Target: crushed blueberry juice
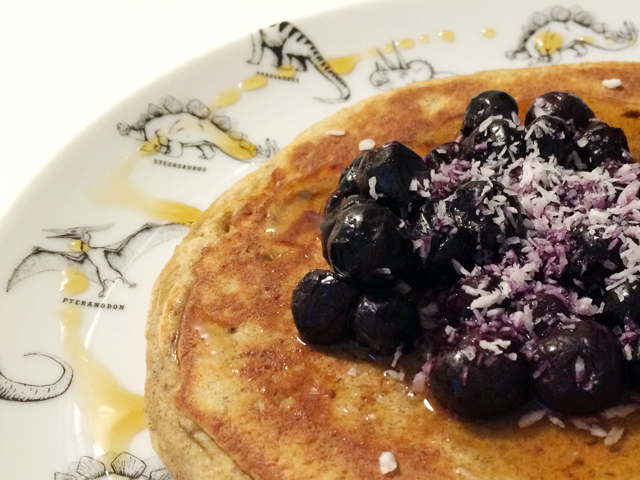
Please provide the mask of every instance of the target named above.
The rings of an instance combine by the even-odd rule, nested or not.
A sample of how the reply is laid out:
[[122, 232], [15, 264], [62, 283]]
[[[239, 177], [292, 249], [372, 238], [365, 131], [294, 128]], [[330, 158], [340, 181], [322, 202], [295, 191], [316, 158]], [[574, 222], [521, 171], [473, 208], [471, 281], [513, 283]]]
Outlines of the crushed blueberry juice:
[[510, 413], [535, 397], [546, 410], [572, 416], [588, 416], [618, 405], [623, 395], [640, 389], [640, 165], [633, 162], [623, 130], [602, 123], [579, 97], [569, 92], [549, 92], [537, 98], [526, 112], [524, 125], [519, 124], [517, 103], [508, 93], [491, 89], [475, 96], [469, 103], [458, 140], [440, 145], [423, 158], [397, 141], [363, 152], [343, 172], [336, 190], [328, 198], [321, 228], [323, 254], [331, 269], [310, 271], [294, 289], [291, 309], [302, 341], [323, 346], [351, 339], [382, 355], [428, 346], [424, 364], [415, 377], [426, 378], [430, 395], [453, 412], [467, 418], [493, 418]]

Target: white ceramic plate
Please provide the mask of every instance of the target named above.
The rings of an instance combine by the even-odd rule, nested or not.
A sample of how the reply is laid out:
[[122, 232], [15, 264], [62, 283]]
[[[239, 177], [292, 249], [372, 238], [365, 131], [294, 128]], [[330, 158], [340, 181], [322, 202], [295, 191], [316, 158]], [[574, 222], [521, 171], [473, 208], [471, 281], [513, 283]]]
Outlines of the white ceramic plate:
[[[146, 430], [132, 437], [141, 420], [140, 401], [144, 383], [144, 323], [152, 284], [187, 228], [167, 222], [188, 219], [194, 208], [204, 210], [217, 196], [316, 121], [365, 97], [414, 81], [497, 68], [517, 68], [550, 63], [638, 59], [636, 26], [640, 24], [640, 7], [623, 0], [604, 2], [583, 0], [569, 9], [545, 0], [527, 4], [514, 1], [401, 2], [394, 0], [355, 8], [264, 29], [254, 43], [249, 36], [208, 55], [149, 86], [107, 114], [57, 157], [15, 204], [0, 226], [0, 282], [3, 286], [0, 307], [0, 473], [3, 478], [98, 479], [114, 472], [122, 478], [170, 478], [153, 452]], [[132, 429], [119, 440], [98, 425], [123, 409], [117, 402], [130, 406], [132, 419], [122, 421]], [[61, 291], [62, 272], [74, 269], [83, 271], [77, 291]], [[186, 216], [167, 216], [175, 202], [187, 205]], [[334, 73], [316, 67], [326, 60]], [[142, 146], [149, 155], [136, 154]], [[279, 53], [283, 67], [276, 67]]]

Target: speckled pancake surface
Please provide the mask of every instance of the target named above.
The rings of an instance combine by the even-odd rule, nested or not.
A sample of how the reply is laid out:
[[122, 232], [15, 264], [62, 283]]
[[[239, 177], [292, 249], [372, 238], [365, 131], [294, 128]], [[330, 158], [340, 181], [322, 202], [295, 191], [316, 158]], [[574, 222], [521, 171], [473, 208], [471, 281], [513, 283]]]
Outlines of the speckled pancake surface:
[[[319, 226], [326, 197], [336, 186], [340, 173], [359, 153], [359, 141], [370, 138], [378, 145], [397, 139], [423, 156], [439, 144], [456, 139], [468, 100], [483, 89], [505, 89], [519, 102], [521, 119], [535, 97], [552, 90], [568, 90], [581, 96], [601, 120], [625, 130], [633, 157], [640, 159], [640, 63], [599, 63], [488, 72], [418, 83], [371, 98], [339, 112], [307, 130], [271, 160], [221, 196], [195, 224], [157, 280], [152, 297], [147, 328], [147, 356], [146, 409], [153, 445], [177, 480], [271, 479], [382, 479], [378, 458], [385, 451], [393, 452], [399, 467], [387, 477], [399, 479], [513, 479], [524, 480], [632, 478], [639, 473], [640, 425], [638, 413], [617, 422], [626, 428], [623, 440], [608, 448], [602, 440], [572, 428], [562, 429], [545, 421], [520, 430], [516, 417], [495, 423], [474, 423], [457, 420], [435, 405], [435, 413], [424, 404], [430, 395], [411, 392], [412, 366], [405, 364], [395, 368], [407, 371], [404, 382], [384, 374], [390, 362], [375, 361], [353, 346], [319, 350], [299, 342], [290, 310], [290, 296], [299, 279], [312, 268], [327, 268], [321, 253]], [[602, 80], [619, 77], [623, 84], [614, 90], [603, 87]], [[326, 135], [335, 129], [347, 132], [342, 136]]]

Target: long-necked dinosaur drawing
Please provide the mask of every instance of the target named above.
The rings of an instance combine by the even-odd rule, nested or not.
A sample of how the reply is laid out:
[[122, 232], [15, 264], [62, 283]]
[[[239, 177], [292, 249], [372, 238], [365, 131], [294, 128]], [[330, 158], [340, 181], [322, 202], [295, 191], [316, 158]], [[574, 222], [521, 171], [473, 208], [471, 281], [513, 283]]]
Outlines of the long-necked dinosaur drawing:
[[71, 383], [73, 375], [73, 371], [67, 363], [60, 359], [52, 355], [41, 353], [30, 353], [25, 355], [40, 355], [50, 358], [59, 364], [62, 368], [62, 373], [58, 380], [50, 384], [42, 385], [32, 385], [11, 380], [0, 373], [0, 400], [16, 401], [23, 402], [31, 402], [42, 401], [57, 397], [65, 392], [69, 387]]
[[45, 231], [57, 234], [46, 238], [61, 238], [81, 241], [76, 252], [55, 251], [37, 247], [16, 267], [7, 285], [7, 292], [21, 280], [36, 274], [51, 270], [64, 271], [74, 268], [80, 271], [91, 281], [101, 285], [100, 297], [104, 296], [107, 288], [107, 283], [113, 283], [120, 280], [131, 288], [136, 286], [124, 277], [124, 273], [128, 266], [140, 255], [156, 245], [186, 233], [188, 227], [178, 224], [160, 224], [151, 222], [145, 224], [138, 230], [121, 241], [107, 246], [96, 247], [90, 244], [91, 238], [91, 233], [108, 229], [114, 225], [74, 227], [67, 229], [50, 229]]
[[310, 39], [294, 25], [285, 21], [259, 30], [252, 35], [253, 54], [248, 63], [257, 65], [261, 62], [265, 51], [270, 50], [275, 56], [273, 65], [276, 69], [285, 65], [285, 59], [299, 71], [307, 71], [307, 61], [312, 64], [320, 74], [338, 89], [340, 96], [336, 99], [317, 99], [329, 103], [345, 102], [350, 96], [350, 89], [344, 80], [335, 72]]
[[557, 5], [546, 12], [535, 12], [531, 17], [528, 24], [523, 27], [523, 33], [516, 48], [505, 54], [510, 59], [528, 59], [535, 63], [541, 62], [550, 63], [559, 59], [564, 51], [573, 51], [577, 57], [584, 56], [591, 47], [602, 50], [621, 50], [634, 45], [637, 40], [638, 30], [632, 22], [625, 21], [622, 28], [618, 30], [611, 29], [604, 23], [596, 21], [593, 15], [576, 6], [569, 8]]

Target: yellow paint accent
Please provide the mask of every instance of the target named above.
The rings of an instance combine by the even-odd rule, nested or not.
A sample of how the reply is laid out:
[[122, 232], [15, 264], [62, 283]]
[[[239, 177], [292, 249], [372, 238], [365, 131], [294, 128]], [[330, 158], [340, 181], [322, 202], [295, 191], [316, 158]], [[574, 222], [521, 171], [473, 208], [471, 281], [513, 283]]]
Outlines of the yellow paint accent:
[[74, 268], [70, 268], [62, 271], [62, 278], [60, 290], [61, 291], [66, 294], [73, 295], [81, 293], [85, 291], [89, 288], [89, 280], [83, 272]]
[[485, 28], [481, 29], [481, 33], [482, 33], [484, 37], [489, 38], [494, 38], [496, 33], [494, 29], [490, 28]]
[[355, 64], [362, 60], [362, 54], [353, 54], [347, 56], [331, 58], [327, 60], [331, 68], [336, 74], [341, 75], [351, 72], [355, 66]]
[[453, 42], [455, 39], [455, 35], [453, 31], [445, 30], [438, 32], [438, 35], [446, 42]]
[[77, 252], [86, 252], [90, 250], [90, 248], [88, 244], [81, 241], [81, 240], [77, 239], [76, 240], [72, 240], [70, 243], [70, 247], [72, 251]]
[[257, 74], [252, 77], [244, 81], [239, 84], [239, 88], [242, 90], [252, 90], [264, 87], [267, 83], [268, 80], [266, 76], [259, 74]]
[[294, 67], [290, 64], [284, 64], [277, 69], [276, 75], [286, 78], [291, 78], [295, 77], [296, 72], [296, 68]]
[[563, 36], [557, 32], [549, 31], [541, 32], [535, 37], [535, 46], [538, 51], [543, 55], [551, 55], [557, 52], [562, 46], [563, 40]]
[[220, 107], [225, 107], [231, 105], [235, 103], [239, 100], [241, 93], [240, 88], [232, 88], [216, 96], [214, 102], [215, 106]]
[[134, 394], [126, 390], [114, 376], [89, 353], [80, 336], [80, 328], [82, 321], [82, 312], [80, 307], [73, 305], [61, 307], [60, 316], [62, 331], [62, 343], [66, 359], [72, 366], [74, 373], [71, 391], [77, 406], [82, 414], [88, 434], [94, 445], [94, 454], [99, 455], [109, 452], [119, 452], [128, 451], [130, 442], [136, 434], [147, 428], [143, 413], [143, 396]]
[[182, 203], [158, 199], [146, 193], [133, 184], [129, 177], [139, 159], [146, 153], [139, 151], [134, 155], [123, 159], [101, 188], [92, 193], [91, 197], [93, 201], [102, 204], [119, 206], [134, 209], [152, 218], [177, 223], [192, 223], [202, 212], [198, 209]]
[[395, 42], [395, 44], [398, 48], [405, 49], [406, 49], [414, 47], [415, 43], [413, 39], [408, 38]]
[[420, 35], [419, 38], [420, 41], [424, 43], [429, 43], [430, 41], [430, 36], [428, 35]]
[[139, 150], [140, 155], [151, 155], [159, 151], [162, 145], [166, 143], [166, 138], [161, 136], [160, 137], [156, 137], [145, 142], [138, 147], [138, 152]]

